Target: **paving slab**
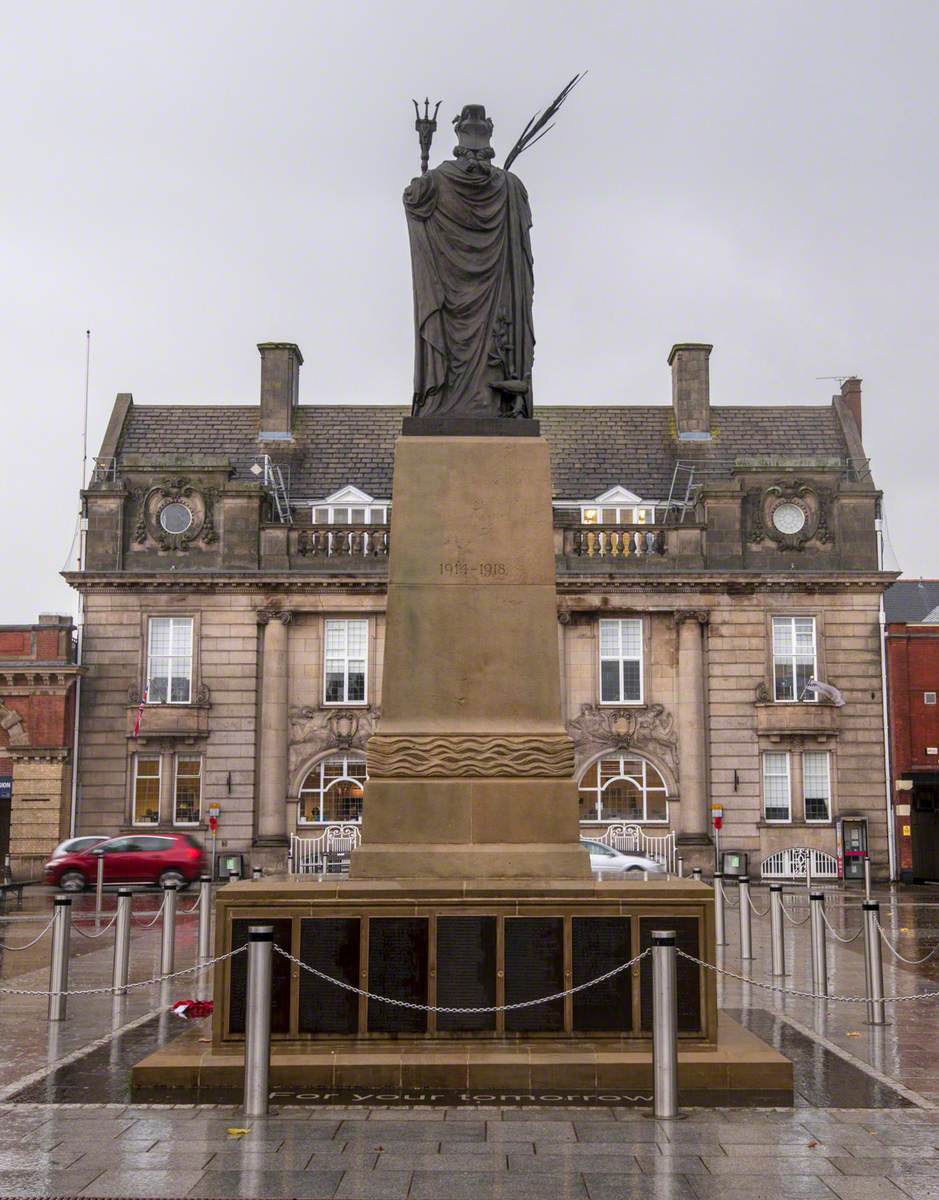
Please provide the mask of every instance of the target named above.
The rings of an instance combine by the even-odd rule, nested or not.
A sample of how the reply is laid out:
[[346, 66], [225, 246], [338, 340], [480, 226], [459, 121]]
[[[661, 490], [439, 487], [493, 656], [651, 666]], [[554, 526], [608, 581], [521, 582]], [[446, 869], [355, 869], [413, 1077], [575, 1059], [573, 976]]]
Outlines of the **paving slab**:
[[341, 1171], [301, 1171], [261, 1168], [248, 1171], [207, 1171], [195, 1182], [188, 1185], [185, 1191], [181, 1190], [175, 1194], [195, 1197], [230, 1198], [238, 1200], [242, 1197], [284, 1198], [284, 1200], [332, 1200], [342, 1177]]

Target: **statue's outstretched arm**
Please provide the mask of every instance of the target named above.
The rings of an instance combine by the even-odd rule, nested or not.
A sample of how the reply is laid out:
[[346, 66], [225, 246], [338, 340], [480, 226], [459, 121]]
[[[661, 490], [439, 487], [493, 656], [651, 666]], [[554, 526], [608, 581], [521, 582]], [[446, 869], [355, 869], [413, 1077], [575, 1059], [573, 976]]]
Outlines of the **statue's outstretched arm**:
[[437, 200], [437, 183], [435, 171], [431, 171], [413, 179], [404, 192], [403, 201], [408, 216], [421, 221], [427, 220], [435, 211]]

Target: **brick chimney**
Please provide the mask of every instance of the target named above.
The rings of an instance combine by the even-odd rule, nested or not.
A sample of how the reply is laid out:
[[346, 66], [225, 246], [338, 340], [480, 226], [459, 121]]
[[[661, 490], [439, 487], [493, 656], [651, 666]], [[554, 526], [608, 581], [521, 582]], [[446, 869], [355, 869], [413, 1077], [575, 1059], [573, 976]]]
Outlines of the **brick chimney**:
[[852, 416], [856, 425], [859, 437], [862, 437], [862, 380], [857, 377], [849, 377], [842, 382], [841, 389], [841, 400]]
[[299, 383], [299, 370], [303, 360], [299, 347], [292, 343], [263, 343], [258, 345], [261, 361], [260, 429], [259, 440], [287, 440], [292, 438], [293, 409], [298, 405]]
[[672, 400], [677, 432], [679, 440], [706, 440], [710, 438], [709, 369], [709, 355], [714, 346], [692, 342], [673, 345], [668, 358], [672, 371]]

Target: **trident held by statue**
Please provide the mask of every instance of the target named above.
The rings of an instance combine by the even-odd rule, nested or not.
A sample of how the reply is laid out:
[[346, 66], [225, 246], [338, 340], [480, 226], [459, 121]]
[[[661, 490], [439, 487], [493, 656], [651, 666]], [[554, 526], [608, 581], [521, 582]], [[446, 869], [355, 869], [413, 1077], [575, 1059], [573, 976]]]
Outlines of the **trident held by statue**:
[[418, 133], [421, 153], [421, 174], [426, 173], [428, 169], [429, 153], [434, 133], [437, 127], [436, 118], [441, 102], [437, 101], [433, 116], [429, 116], [429, 98], [425, 98], [423, 116], [421, 116], [418, 101], [412, 100], [416, 115], [415, 128]]

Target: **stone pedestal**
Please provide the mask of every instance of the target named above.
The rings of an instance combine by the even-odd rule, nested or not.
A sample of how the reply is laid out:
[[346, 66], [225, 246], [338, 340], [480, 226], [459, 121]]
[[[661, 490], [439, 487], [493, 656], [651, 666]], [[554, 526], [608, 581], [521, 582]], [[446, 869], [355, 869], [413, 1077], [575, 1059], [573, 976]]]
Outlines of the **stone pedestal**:
[[381, 725], [367, 747], [369, 780], [364, 791], [363, 845], [352, 856], [350, 876], [357, 879], [496, 878], [588, 879], [589, 859], [579, 844], [573, 745], [562, 724], [549, 454], [541, 437], [406, 436], [397, 441]]

